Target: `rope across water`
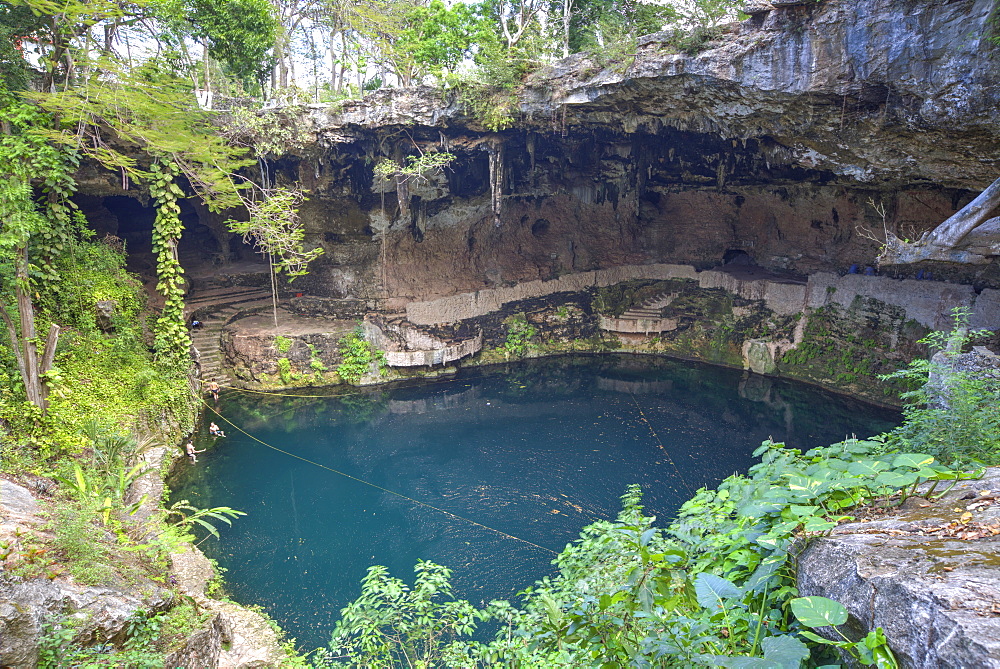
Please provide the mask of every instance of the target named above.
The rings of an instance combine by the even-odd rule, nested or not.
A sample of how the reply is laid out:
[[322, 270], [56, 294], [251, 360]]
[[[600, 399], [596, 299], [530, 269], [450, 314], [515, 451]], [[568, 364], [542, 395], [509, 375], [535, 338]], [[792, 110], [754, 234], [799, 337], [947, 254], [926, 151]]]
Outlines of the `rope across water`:
[[[408, 496], [367, 481], [272, 445], [247, 432], [227, 418], [208, 403], [202, 400], [206, 408], [227, 424], [251, 439], [268, 448], [325, 470], [406, 500], [414, 504], [428, 508], [451, 517], [471, 524], [495, 533], [501, 536], [529, 545], [556, 556], [558, 552], [511, 534]], [[304, 396], [294, 395], [299, 398]]]

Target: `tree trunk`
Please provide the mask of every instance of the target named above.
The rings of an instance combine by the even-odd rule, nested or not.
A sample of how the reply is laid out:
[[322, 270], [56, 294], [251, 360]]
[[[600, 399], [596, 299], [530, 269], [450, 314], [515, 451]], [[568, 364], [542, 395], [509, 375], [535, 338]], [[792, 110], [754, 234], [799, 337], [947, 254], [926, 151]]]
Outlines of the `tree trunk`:
[[271, 284], [272, 294], [272, 305], [273, 319], [275, 328], [278, 328], [277, 309], [277, 283], [273, 260], [273, 254], [268, 254], [268, 258]]
[[34, 321], [34, 309], [30, 291], [27, 287], [27, 245], [18, 250], [16, 262], [16, 286], [15, 291], [21, 327], [19, 336], [18, 329], [4, 306], [0, 303], [0, 317], [6, 326], [17, 366], [23, 382], [28, 400], [45, 412], [47, 408], [46, 398], [48, 391], [42, 381], [42, 375], [51, 369], [54, 359], [60, 328], [57, 324], [51, 324], [45, 344], [42, 358], [39, 364]]
[[28, 400], [37, 406], [44, 409], [39, 373], [37, 349], [35, 345], [36, 334], [34, 322], [34, 312], [28, 280], [28, 250], [26, 245], [18, 250], [15, 291], [20, 320], [25, 368], [26, 373], [24, 379]]
[[970, 245], [961, 245], [962, 241], [980, 227], [992, 229], [995, 220], [989, 216], [1000, 206], [1000, 179], [998, 179], [971, 202], [916, 242], [904, 242], [893, 236], [886, 240], [886, 245], [879, 257], [879, 263], [883, 265], [910, 264], [926, 260], [934, 260], [970, 264], [980, 264], [989, 262], [989, 251], [1000, 247], [1000, 239], [992, 240], [992, 234], [980, 235], [971, 235]]
[[563, 0], [563, 57], [569, 57], [570, 26], [571, 22], [573, 0]]
[[943, 246], [953, 246], [974, 229], [987, 220], [992, 212], [1000, 206], [1000, 179], [998, 179], [971, 202], [932, 231], [927, 239], [928, 243]]
[[[39, 371], [39, 376], [43, 375], [52, 368], [53, 363], [61, 327], [54, 323], [50, 326], [43, 351], [43, 355]], [[43, 382], [41, 386], [41, 393], [43, 404], [42, 409], [47, 411], [48, 405], [47, 398], [49, 391], [47, 384]]]

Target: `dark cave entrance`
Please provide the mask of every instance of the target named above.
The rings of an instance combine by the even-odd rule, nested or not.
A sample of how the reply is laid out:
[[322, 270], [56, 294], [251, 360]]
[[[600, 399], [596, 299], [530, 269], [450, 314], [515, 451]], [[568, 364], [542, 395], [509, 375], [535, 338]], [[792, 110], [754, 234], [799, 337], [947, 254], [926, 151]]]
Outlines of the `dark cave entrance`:
[[[156, 283], [156, 262], [152, 247], [152, 234], [156, 211], [151, 201], [123, 195], [101, 196], [79, 195], [75, 200], [98, 236], [113, 235], [123, 240], [126, 246], [128, 270], [140, 276], [149, 291]], [[179, 201], [183, 231], [178, 247], [178, 258], [188, 278], [211, 276], [227, 265], [237, 263], [264, 264], [259, 255], [237, 235], [230, 233], [225, 226], [224, 217], [213, 214], [194, 204], [191, 198]]]
[[723, 254], [722, 265], [749, 266], [753, 266], [756, 264], [751, 256], [746, 251], [739, 249], [729, 249]]

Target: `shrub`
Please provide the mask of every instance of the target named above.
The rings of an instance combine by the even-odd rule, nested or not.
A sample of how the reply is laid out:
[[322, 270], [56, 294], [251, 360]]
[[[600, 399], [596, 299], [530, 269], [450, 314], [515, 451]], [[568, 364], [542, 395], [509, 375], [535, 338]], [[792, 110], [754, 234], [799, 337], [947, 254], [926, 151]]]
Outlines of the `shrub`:
[[1000, 378], [995, 374], [965, 371], [956, 368], [956, 357], [974, 340], [990, 333], [983, 331], [968, 331], [969, 312], [964, 308], [955, 308], [954, 313], [954, 327], [949, 333], [933, 332], [919, 342], [929, 346], [932, 355], [930, 359], [913, 361], [906, 368], [880, 378], [887, 380], [900, 380], [909, 384], [912, 390], [903, 393], [905, 422], [887, 435], [886, 447], [891, 450], [914, 450], [927, 453], [951, 463], [980, 463], [995, 464], [1000, 462]]
[[507, 332], [505, 342], [501, 348], [508, 359], [523, 357], [529, 349], [532, 340], [537, 334], [537, 328], [526, 320], [526, 316], [522, 313], [507, 318], [504, 322]]
[[342, 338], [339, 343], [339, 347], [343, 362], [337, 367], [337, 372], [341, 379], [349, 383], [357, 383], [363, 376], [372, 372], [372, 366], [377, 365], [378, 373], [384, 375], [386, 371], [386, 361], [384, 353], [376, 348], [364, 338], [362, 330], [358, 328], [352, 333]]

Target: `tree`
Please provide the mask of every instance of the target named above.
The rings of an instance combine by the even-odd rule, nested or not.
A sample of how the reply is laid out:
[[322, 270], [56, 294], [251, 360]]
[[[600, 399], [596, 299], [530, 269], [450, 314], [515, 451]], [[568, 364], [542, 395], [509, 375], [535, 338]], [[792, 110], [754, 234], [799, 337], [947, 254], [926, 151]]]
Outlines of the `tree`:
[[[39, 358], [37, 343], [30, 258], [33, 245], [41, 246], [71, 224], [71, 206], [67, 198], [73, 193], [72, 170], [75, 166], [75, 155], [71, 152], [52, 146], [38, 130], [49, 122], [38, 109], [17, 101], [8, 94], [0, 98], [0, 114], [5, 119], [0, 137], [0, 162], [8, 168], [8, 177], [0, 182], [0, 262], [6, 267], [5, 278], [13, 284], [18, 316], [16, 324], [7, 309], [7, 305], [0, 301], [0, 317], [4, 322], [28, 400], [43, 412], [47, 407], [44, 378], [53, 363], [60, 327], [52, 323]], [[36, 203], [31, 187], [32, 177], [41, 178], [44, 197]], [[43, 255], [51, 249], [38, 249]]]
[[[926, 260], [934, 260], [984, 265], [1000, 254], [1000, 216], [996, 215], [1000, 206], [1000, 178], [967, 205], [929, 232], [923, 234], [919, 240], [913, 242], [901, 240], [886, 228], [884, 232], [884, 245], [879, 257], [880, 264], [890, 265], [915, 263]], [[877, 237], [868, 232], [867, 236], [879, 241]]]
[[306, 273], [307, 264], [323, 253], [322, 247], [306, 251], [302, 245], [304, 231], [298, 219], [297, 208], [303, 197], [300, 191], [283, 188], [255, 188], [257, 196], [244, 198], [244, 204], [249, 213], [249, 221], [232, 220], [227, 223], [233, 232], [243, 235], [245, 241], [253, 243], [259, 252], [267, 256], [270, 270], [274, 326], [278, 326], [277, 311], [277, 274], [284, 272], [291, 280]]
[[184, 17], [184, 22], [190, 35], [205, 45], [208, 54], [222, 62], [226, 73], [242, 83], [246, 89], [258, 93], [273, 64], [271, 51], [275, 45], [279, 25], [268, 0], [189, 0], [180, 7]]
[[449, 8], [440, 0], [433, 0], [427, 5], [414, 5], [406, 11], [398, 33], [389, 42], [390, 53], [397, 75], [404, 86], [417, 81], [427, 74], [433, 74], [440, 79], [447, 71], [452, 70], [469, 54], [480, 23], [479, 19], [468, 5], [459, 3]]
[[42, 17], [35, 15], [28, 7], [0, 1], [0, 86], [11, 90], [26, 89], [28, 82], [29, 66], [24, 57], [24, 39], [42, 30], [43, 26]]

